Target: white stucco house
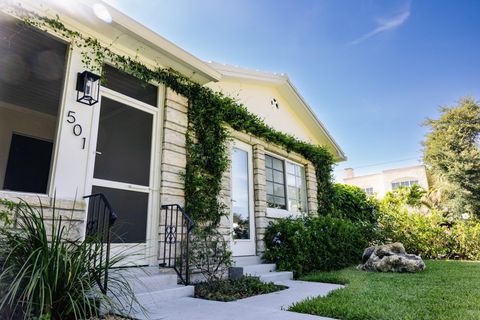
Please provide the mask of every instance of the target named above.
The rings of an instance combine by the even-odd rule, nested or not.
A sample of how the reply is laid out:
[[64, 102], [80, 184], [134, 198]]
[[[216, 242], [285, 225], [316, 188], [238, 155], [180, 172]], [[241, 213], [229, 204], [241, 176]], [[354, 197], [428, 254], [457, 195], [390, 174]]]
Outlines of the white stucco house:
[[428, 190], [429, 186], [425, 165], [418, 165], [414, 166], [404, 167], [398, 168], [394, 168], [371, 174], [363, 175], [355, 175], [353, 168], [345, 168], [345, 176], [343, 180], [345, 184], [356, 186], [361, 188], [369, 195], [375, 195], [381, 198], [388, 192], [402, 186], [409, 186], [416, 184], [425, 189]]
[[[82, 197], [100, 193], [106, 196], [118, 217], [115, 226], [116, 236], [112, 241], [112, 250], [134, 248], [137, 253], [132, 259], [137, 265], [161, 266], [166, 251], [162, 249], [170, 232], [162, 205], [173, 204], [183, 207], [185, 199], [181, 175], [186, 165], [185, 139], [188, 105], [187, 99], [158, 83], [145, 83], [114, 68], [106, 61], [104, 65], [106, 84], [99, 88], [99, 102], [91, 105], [78, 102], [78, 78], [85, 70], [80, 49], [53, 33], [19, 26], [18, 19], [2, 8], [0, 22], [0, 197], [14, 200], [21, 198], [34, 205], [41, 203], [47, 208], [52, 207], [54, 197], [61, 214], [70, 219], [77, 236], [86, 233], [87, 212], [93, 208]], [[102, 3], [102, 10], [107, 16], [95, 15], [95, 1], [86, 0], [73, 2], [49, 1], [23, 1], [24, 8], [54, 18], [56, 14], [68, 28], [96, 38], [114, 51], [137, 58], [148, 67], [170, 67], [198, 83], [237, 98], [253, 113], [264, 119], [267, 124], [306, 141], [325, 146], [339, 162], [345, 159], [344, 153], [286, 75], [268, 73], [220, 64], [204, 62], [110, 6]], [[315, 169], [309, 161], [298, 155], [244, 133], [232, 131], [231, 168], [225, 175], [222, 196], [233, 213], [222, 221], [222, 228], [231, 234], [231, 247], [234, 257], [260, 257], [264, 251], [263, 234], [270, 219], [317, 211], [317, 201]], [[74, 207], [74, 216], [69, 212]]]

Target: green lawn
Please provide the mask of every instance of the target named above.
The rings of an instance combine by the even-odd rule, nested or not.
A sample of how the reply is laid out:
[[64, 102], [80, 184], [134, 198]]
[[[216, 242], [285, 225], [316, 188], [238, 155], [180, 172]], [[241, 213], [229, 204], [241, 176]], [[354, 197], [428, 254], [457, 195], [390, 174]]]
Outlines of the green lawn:
[[419, 320], [430, 319], [434, 320], [445, 319], [480, 319], [480, 262], [450, 261], [426, 261], [427, 268], [422, 272], [413, 274], [376, 273], [360, 271], [350, 268], [338, 271], [317, 273], [306, 276], [300, 280], [347, 284], [346, 288], [333, 291], [326, 297], [313, 298], [299, 303], [290, 308], [291, 311], [306, 313], [342, 319], [358, 319]]

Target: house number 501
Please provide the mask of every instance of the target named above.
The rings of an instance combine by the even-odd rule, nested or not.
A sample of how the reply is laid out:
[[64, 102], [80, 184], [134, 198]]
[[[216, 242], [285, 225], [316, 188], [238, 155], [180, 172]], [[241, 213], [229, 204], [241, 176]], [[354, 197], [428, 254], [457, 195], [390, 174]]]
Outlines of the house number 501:
[[[73, 124], [73, 129], [72, 127], [73, 133], [74, 135], [78, 137], [79, 136], [82, 134], [83, 130], [82, 126], [80, 124], [76, 123], [75, 111], [71, 111], [70, 109], [67, 114], [67, 123], [72, 124]], [[82, 149], [85, 149], [86, 142], [86, 138], [84, 137], [82, 137]]]

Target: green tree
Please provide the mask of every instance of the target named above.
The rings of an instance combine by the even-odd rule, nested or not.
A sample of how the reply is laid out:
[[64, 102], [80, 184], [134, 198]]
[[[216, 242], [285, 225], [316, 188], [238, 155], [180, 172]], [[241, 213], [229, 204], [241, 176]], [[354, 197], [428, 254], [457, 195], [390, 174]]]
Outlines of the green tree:
[[438, 119], [427, 119], [425, 125], [431, 129], [423, 142], [424, 148], [424, 160], [428, 167], [434, 184], [432, 189], [441, 191], [439, 203], [451, 213], [455, 215], [466, 213], [480, 215], [480, 104], [472, 98], [464, 98], [458, 102], [457, 106], [440, 108], [441, 114]]

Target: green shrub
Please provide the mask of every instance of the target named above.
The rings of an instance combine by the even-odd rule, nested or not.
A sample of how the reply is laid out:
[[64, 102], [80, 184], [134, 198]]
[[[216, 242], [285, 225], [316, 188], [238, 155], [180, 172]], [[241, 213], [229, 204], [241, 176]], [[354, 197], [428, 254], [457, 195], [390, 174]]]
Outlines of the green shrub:
[[441, 258], [479, 260], [480, 256], [480, 221], [474, 220], [453, 219], [447, 212], [443, 212], [426, 206], [422, 204], [422, 196], [426, 193], [419, 186], [413, 186], [409, 188], [400, 188], [387, 194], [382, 201], [378, 217], [382, 242], [402, 242], [407, 252], [416, 254], [429, 259]]
[[332, 215], [339, 218], [346, 219], [356, 223], [359, 222], [363, 224], [376, 224], [376, 214], [379, 207], [379, 203], [375, 198], [367, 196], [367, 194], [361, 189], [359, 187], [336, 183], [333, 187], [333, 198], [331, 199], [332, 207]]
[[280, 219], [270, 224], [266, 231], [265, 240], [266, 245], [265, 260], [276, 263], [279, 270], [292, 270], [297, 277], [315, 270], [330, 270], [339, 269], [359, 262], [364, 249], [371, 240], [370, 226], [365, 226], [361, 224], [356, 224], [348, 220], [330, 216], [311, 216], [311, 217], [292, 219], [293, 218]]
[[221, 279], [228, 271], [228, 268], [232, 265], [231, 252], [229, 249], [229, 242], [223, 234], [216, 229], [201, 227], [203, 226], [198, 226], [192, 231], [189, 247], [190, 268], [200, 273], [201, 273], [205, 281], [209, 282]]
[[257, 277], [246, 276], [235, 280], [230, 279], [216, 280], [195, 284], [195, 296], [203, 299], [221, 301], [232, 301], [256, 295], [270, 293], [288, 288], [282, 285], [277, 285], [272, 282], [264, 283]]
[[11, 224], [16, 211], [17, 205], [15, 202], [6, 199], [0, 198], [0, 227], [7, 226]]
[[[45, 221], [43, 211], [32, 208], [26, 202], [21, 202], [16, 209], [18, 216], [16, 228], [0, 228], [0, 304], [0, 315], [7, 318], [44, 319], [85, 319], [99, 314], [100, 304], [113, 312], [125, 306], [120, 305], [120, 301], [115, 300], [104, 294], [98, 288], [96, 280], [104, 269], [98, 262], [101, 256], [102, 246], [92, 237], [82, 241], [72, 241], [67, 239], [68, 229], [61, 217], [55, 216], [55, 208], [53, 208], [53, 220]], [[125, 297], [124, 302], [130, 300], [132, 304], [136, 304], [135, 298], [127, 281], [121, 276], [116, 277], [112, 275], [109, 282], [109, 286], [117, 295]], [[110, 266], [119, 263], [124, 257], [116, 254], [110, 258]]]

